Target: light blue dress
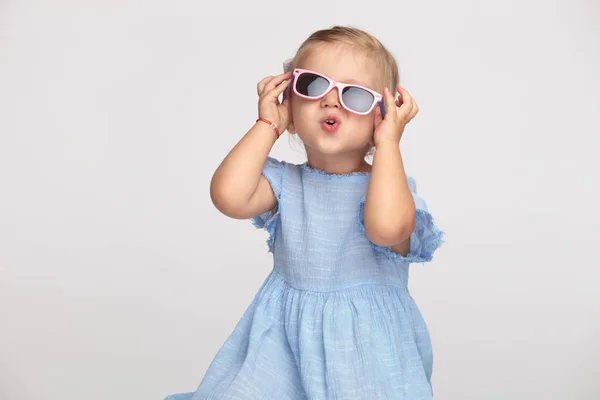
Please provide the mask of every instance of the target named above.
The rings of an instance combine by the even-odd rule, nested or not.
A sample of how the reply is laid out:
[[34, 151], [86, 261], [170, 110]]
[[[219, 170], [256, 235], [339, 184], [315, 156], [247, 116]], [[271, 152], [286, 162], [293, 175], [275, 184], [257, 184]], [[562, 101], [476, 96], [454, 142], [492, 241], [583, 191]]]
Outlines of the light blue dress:
[[432, 372], [432, 349], [426, 324], [407, 288], [408, 264], [428, 262], [443, 240], [443, 234], [436, 226], [423, 200], [416, 192], [415, 181], [409, 177], [408, 182], [417, 207], [415, 232], [411, 235], [410, 253], [405, 257], [369, 241], [364, 230], [363, 211], [370, 173], [334, 175], [306, 166], [287, 163], [268, 157], [263, 172], [279, 201], [276, 210], [254, 218], [254, 225], [269, 232], [268, 246], [274, 260], [273, 268], [232, 333], [218, 352], [196, 392], [167, 396], [168, 400], [236, 399], [240, 400], [367, 399], [424, 400], [433, 398], [430, 380]]

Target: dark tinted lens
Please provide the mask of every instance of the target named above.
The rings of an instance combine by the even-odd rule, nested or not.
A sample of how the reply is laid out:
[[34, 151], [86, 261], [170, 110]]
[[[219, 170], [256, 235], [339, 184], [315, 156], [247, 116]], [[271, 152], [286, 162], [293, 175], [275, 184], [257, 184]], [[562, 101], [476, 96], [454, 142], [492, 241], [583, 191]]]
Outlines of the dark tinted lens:
[[322, 77], [311, 73], [303, 73], [298, 76], [296, 83], [296, 89], [300, 94], [311, 97], [317, 97], [323, 94], [329, 86], [329, 81]]
[[372, 105], [374, 100], [374, 96], [369, 92], [357, 87], [347, 87], [343, 90], [342, 97], [345, 106], [352, 110], [363, 113], [367, 111]]

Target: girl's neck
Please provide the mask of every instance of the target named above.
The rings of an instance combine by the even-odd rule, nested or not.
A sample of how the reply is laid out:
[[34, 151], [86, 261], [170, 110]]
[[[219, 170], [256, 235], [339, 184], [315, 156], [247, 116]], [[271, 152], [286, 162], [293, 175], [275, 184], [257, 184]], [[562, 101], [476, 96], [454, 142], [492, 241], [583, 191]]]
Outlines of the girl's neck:
[[328, 158], [326, 159], [322, 157], [308, 157], [308, 160], [306, 164], [309, 168], [320, 170], [328, 174], [337, 175], [344, 175], [348, 174], [370, 172], [371, 167], [363, 158], [359, 159], [353, 158]]

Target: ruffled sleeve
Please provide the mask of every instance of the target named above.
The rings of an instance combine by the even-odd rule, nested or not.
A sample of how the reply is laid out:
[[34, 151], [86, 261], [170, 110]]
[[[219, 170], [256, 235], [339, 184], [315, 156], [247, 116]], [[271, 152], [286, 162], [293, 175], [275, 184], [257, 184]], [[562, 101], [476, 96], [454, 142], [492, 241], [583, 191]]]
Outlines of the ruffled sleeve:
[[[443, 242], [444, 233], [436, 226], [433, 216], [429, 211], [425, 200], [417, 194], [416, 183], [412, 177], [408, 177], [407, 179], [416, 207], [415, 217], [416, 221], [415, 229], [410, 237], [410, 249], [407, 255], [403, 256], [393, 251], [391, 247], [382, 247], [372, 243], [376, 255], [394, 260], [403, 263], [422, 263], [432, 261], [435, 250], [440, 247]], [[360, 204], [359, 217], [359, 224], [362, 231], [365, 232], [364, 219], [364, 211], [365, 199], [364, 196]]]
[[274, 211], [273, 209], [251, 219], [254, 226], [260, 229], [264, 229], [268, 231], [269, 235], [267, 242], [269, 247], [269, 251], [273, 252], [274, 243], [276, 231], [277, 222], [280, 212], [280, 203], [283, 184], [283, 176], [285, 168], [285, 162], [276, 159], [271, 157], [268, 157], [263, 167], [262, 174], [268, 181], [277, 199], [277, 204]]

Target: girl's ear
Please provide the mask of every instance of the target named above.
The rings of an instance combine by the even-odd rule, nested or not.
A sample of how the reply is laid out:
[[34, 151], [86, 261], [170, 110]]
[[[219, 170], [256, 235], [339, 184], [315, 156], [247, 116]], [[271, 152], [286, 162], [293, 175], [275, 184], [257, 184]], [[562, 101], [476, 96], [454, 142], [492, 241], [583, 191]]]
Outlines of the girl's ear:
[[377, 127], [382, 121], [381, 113], [379, 107], [375, 107], [375, 108], [373, 112], [373, 130], [369, 143], [372, 147], [375, 146], [374, 139], [374, 134], [375, 130]]
[[376, 125], [383, 119], [381, 111], [379, 104], [377, 104], [374, 108], [373, 112], [375, 125]]
[[295, 126], [293, 120], [293, 115], [292, 111], [291, 104], [293, 97], [290, 92], [290, 94], [287, 99], [288, 103], [290, 117], [290, 121], [286, 129], [289, 134], [295, 134]]

